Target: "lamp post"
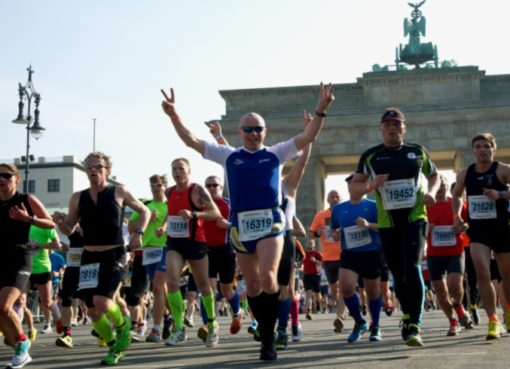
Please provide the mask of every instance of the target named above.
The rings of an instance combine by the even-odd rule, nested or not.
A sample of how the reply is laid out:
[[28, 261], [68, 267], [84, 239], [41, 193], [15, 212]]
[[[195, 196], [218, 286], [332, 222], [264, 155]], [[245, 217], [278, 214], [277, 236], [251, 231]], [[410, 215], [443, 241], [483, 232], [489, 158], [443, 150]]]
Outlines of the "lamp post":
[[[41, 96], [35, 89], [32, 82], [32, 75], [34, 72], [31, 66], [27, 67], [28, 75], [28, 80], [24, 87], [21, 83], [19, 83], [18, 94], [19, 92], [18, 117], [11, 123], [26, 125], [27, 134], [25, 164], [25, 175], [24, 192], [28, 193], [28, 183], [29, 168], [31, 157], [29, 154], [30, 150], [30, 134], [37, 140], [42, 137], [45, 130], [39, 123], [39, 113], [40, 115], [39, 107]], [[34, 120], [32, 125], [31, 107], [33, 99], [35, 106], [34, 115]], [[27, 113], [26, 118], [23, 111], [24, 109], [24, 101], [27, 101]]]

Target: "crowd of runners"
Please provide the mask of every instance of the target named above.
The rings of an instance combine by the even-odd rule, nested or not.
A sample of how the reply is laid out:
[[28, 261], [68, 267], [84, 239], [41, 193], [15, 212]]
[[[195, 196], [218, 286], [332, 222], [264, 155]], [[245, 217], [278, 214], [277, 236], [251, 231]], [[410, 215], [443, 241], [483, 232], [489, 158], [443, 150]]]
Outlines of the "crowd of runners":
[[[163, 92], [162, 107], [178, 137], [189, 147], [224, 168], [224, 178], [212, 175], [202, 184], [192, 182], [190, 163], [184, 156], [171, 161], [172, 185], [163, 174], [149, 177], [152, 199], [140, 200], [123, 185], [107, 185], [113, 161], [102, 152], [92, 152], [83, 160], [90, 187], [72, 195], [67, 212], [50, 214], [35, 196], [18, 192], [20, 173], [13, 164], [0, 164], [0, 235], [3, 240], [3, 256], [0, 260], [0, 329], [5, 343], [15, 351], [6, 368], [22, 368], [32, 360], [28, 350], [37, 337], [32, 310], [27, 305], [27, 294], [37, 289], [44, 322], [43, 335], [57, 331], [56, 346], [69, 349], [74, 347], [72, 330], [79, 322], [90, 322], [94, 338], [105, 353], [101, 365], [115, 365], [123, 358], [133, 340], [173, 346], [185, 345], [191, 327], [209, 349], [221, 344], [217, 314], [231, 316], [229, 334], [238, 334], [243, 324], [260, 344], [260, 360], [276, 360], [278, 351], [303, 338], [300, 314], [307, 319], [320, 312], [331, 314], [332, 329], [341, 334], [354, 321], [346, 341], [355, 343], [367, 332], [369, 341], [380, 341], [385, 336], [380, 327], [381, 314], [400, 314], [402, 339], [410, 347], [424, 346], [421, 327], [424, 309], [439, 308], [445, 313], [445, 335], [453, 336], [480, 323], [479, 306], [483, 306], [488, 318], [487, 339], [496, 339], [510, 328], [510, 166], [495, 160], [496, 140], [489, 132], [473, 136], [471, 144], [475, 162], [458, 173], [454, 185], [441, 176], [424, 146], [404, 140], [408, 124], [404, 115], [397, 107], [385, 110], [380, 121], [382, 143], [363, 152], [353, 173], [346, 178], [349, 198], [343, 200], [335, 189], [327, 195], [328, 209], [318, 212], [310, 225], [302, 225], [296, 212], [297, 193], [315, 141], [319, 135], [334, 97], [331, 85], [321, 85], [314, 114], [303, 113], [303, 128], [295, 137], [268, 147], [263, 144], [268, 131], [264, 118], [255, 112], [241, 116], [238, 129], [242, 147], [230, 147], [217, 121], [208, 125], [213, 139], [207, 142], [191, 133], [177, 111], [174, 91]], [[294, 164], [283, 176], [282, 165], [293, 158]]]

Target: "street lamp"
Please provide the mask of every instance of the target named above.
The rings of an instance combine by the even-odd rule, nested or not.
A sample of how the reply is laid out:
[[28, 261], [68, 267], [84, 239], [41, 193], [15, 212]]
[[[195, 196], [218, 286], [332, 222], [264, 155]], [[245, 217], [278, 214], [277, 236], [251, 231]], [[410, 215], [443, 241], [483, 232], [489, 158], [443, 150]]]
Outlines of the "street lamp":
[[[25, 175], [24, 192], [28, 194], [28, 178], [30, 161], [33, 160], [33, 156], [29, 155], [30, 143], [30, 134], [37, 140], [42, 137], [45, 130], [39, 123], [39, 113], [40, 115], [39, 107], [41, 96], [35, 89], [32, 82], [32, 75], [34, 72], [31, 66], [27, 67], [28, 75], [28, 80], [24, 87], [20, 82], [19, 85], [18, 91], [19, 95], [18, 112], [18, 117], [12, 121], [13, 123], [26, 125], [27, 133], [25, 164]], [[34, 99], [35, 108], [34, 113], [34, 121], [32, 125], [31, 107], [32, 99]], [[27, 103], [27, 113], [26, 118], [24, 115], [24, 99]]]

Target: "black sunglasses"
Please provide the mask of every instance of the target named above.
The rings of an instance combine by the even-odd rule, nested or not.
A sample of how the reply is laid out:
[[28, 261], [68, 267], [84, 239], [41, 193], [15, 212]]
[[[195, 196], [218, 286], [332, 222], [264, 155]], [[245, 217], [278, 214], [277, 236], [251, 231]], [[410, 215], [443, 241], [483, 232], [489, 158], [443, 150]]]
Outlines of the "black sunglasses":
[[160, 188], [164, 185], [160, 183], [157, 183], [149, 185], [153, 188]]
[[248, 134], [253, 132], [254, 130], [256, 133], [260, 133], [266, 128], [263, 126], [242, 126], [241, 128], [243, 132]]
[[220, 186], [220, 184], [212, 183], [214, 184], [208, 184], [204, 185], [207, 187], [205, 188], [209, 188], [214, 187], [215, 188]]
[[14, 175], [11, 173], [5, 172], [0, 174], [0, 178], [7, 180], [11, 179]]

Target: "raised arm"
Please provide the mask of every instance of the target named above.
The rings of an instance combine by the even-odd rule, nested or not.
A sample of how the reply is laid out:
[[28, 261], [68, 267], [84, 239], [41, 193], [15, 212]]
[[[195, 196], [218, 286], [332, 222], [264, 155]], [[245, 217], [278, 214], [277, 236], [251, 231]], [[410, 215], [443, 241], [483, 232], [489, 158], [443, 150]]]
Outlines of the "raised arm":
[[[284, 176], [283, 182], [286, 192], [290, 196], [295, 197], [299, 184], [304, 174], [306, 165], [308, 162], [311, 152], [312, 144], [308, 144], [304, 149], [301, 156], [297, 159], [288, 173]], [[303, 120], [306, 128], [314, 118], [304, 110], [303, 115]]]
[[180, 138], [187, 146], [192, 148], [196, 151], [203, 155], [205, 150], [205, 144], [204, 140], [199, 139], [188, 130], [182, 123], [181, 119], [176, 111], [175, 104], [175, 95], [173, 89], [174, 88], [170, 88], [170, 97], [166, 94], [164, 90], [161, 91], [165, 99], [163, 100], [162, 105], [163, 110], [169, 117], [177, 133]]
[[216, 141], [219, 145], [223, 145], [230, 146], [228, 142], [224, 136], [223, 136], [220, 122], [216, 121], [212, 121], [210, 122], [206, 122], [211, 134]]
[[307, 125], [302, 133], [294, 137], [295, 144], [298, 150], [302, 150], [309, 144], [316, 140], [324, 123], [324, 119], [327, 111], [333, 102], [334, 101], [334, 97], [331, 83], [326, 86], [321, 82], [320, 86], [319, 97], [316, 107], [315, 114], [310, 124]]

